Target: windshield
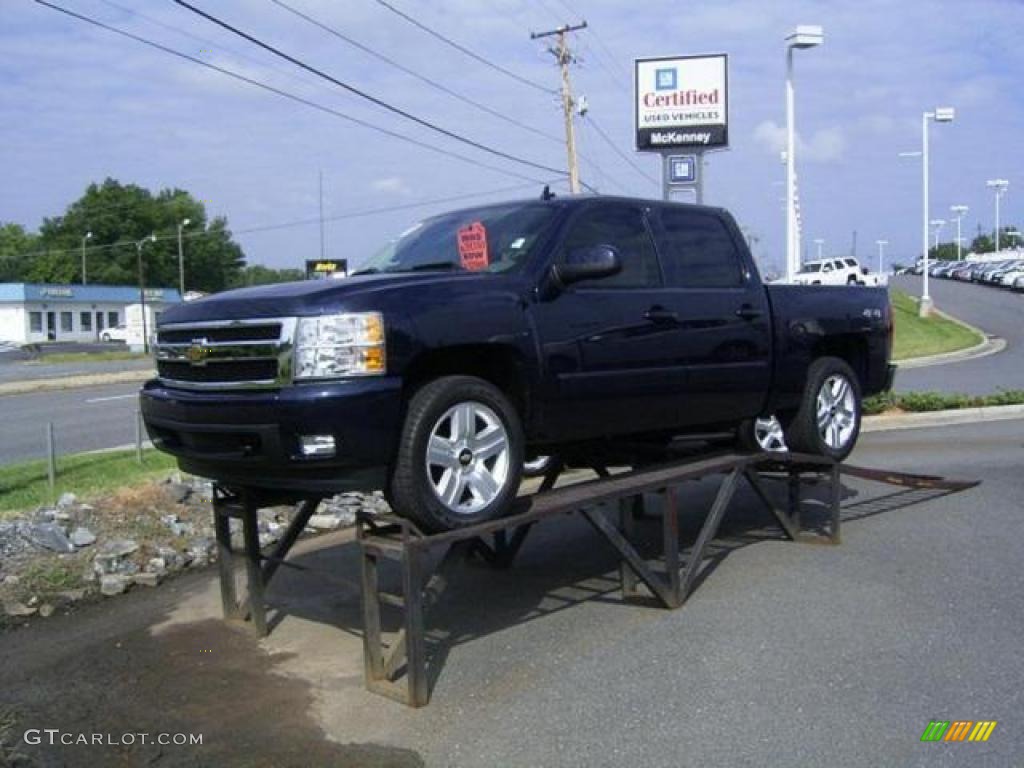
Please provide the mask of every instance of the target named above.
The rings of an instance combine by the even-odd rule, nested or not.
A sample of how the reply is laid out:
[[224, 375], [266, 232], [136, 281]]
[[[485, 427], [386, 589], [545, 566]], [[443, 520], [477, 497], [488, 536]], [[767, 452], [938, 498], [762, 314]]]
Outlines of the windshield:
[[821, 263], [809, 263], [802, 266], [799, 273], [815, 273], [821, 271]]
[[509, 272], [521, 268], [526, 262], [534, 246], [550, 225], [555, 215], [555, 208], [541, 203], [517, 203], [448, 213], [417, 223], [364, 262], [354, 273], [391, 272], [443, 269], [495, 272]]

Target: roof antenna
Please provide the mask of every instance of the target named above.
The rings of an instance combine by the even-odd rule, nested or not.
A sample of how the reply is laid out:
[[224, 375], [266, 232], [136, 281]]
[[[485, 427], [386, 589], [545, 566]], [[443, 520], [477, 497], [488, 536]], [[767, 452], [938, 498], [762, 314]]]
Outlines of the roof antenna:
[[550, 200], [556, 197], [556, 194], [550, 190], [550, 186], [546, 184], [543, 189], [541, 197], [541, 200], [546, 201]]

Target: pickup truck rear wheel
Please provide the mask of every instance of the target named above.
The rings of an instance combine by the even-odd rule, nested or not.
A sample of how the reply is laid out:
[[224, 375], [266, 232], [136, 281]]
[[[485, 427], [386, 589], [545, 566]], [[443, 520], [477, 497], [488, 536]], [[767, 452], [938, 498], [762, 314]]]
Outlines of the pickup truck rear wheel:
[[501, 391], [484, 380], [466, 376], [448, 376], [433, 381], [419, 389], [411, 399], [403, 428], [398, 454], [389, 484], [389, 496], [394, 510], [430, 532], [462, 527], [499, 517], [507, 512], [515, 498], [522, 476], [524, 441], [519, 415]]
[[861, 394], [858, 379], [848, 364], [839, 358], [824, 357], [817, 360], [810, 366], [801, 405], [786, 429], [786, 441], [792, 451], [824, 456], [840, 461], [844, 460], [855, 447], [861, 424]]

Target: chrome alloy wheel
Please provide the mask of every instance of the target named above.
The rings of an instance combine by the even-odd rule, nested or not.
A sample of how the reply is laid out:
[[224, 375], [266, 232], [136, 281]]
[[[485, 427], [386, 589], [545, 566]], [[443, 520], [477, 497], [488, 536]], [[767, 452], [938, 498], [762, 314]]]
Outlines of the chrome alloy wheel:
[[856, 423], [856, 403], [852, 387], [844, 375], [833, 374], [824, 381], [817, 396], [817, 425], [819, 434], [826, 445], [833, 450], [839, 451], [846, 447], [854, 432]]
[[508, 433], [503, 423], [492, 409], [480, 402], [469, 401], [459, 403], [448, 409], [434, 425], [429, 436], [425, 460], [427, 476], [434, 493], [445, 507], [456, 514], [472, 514], [490, 504], [503, 490], [509, 478], [511, 458]]
[[754, 437], [761, 450], [768, 452], [788, 452], [788, 447], [785, 442], [783, 427], [776, 417], [770, 416], [757, 418], [754, 423]]

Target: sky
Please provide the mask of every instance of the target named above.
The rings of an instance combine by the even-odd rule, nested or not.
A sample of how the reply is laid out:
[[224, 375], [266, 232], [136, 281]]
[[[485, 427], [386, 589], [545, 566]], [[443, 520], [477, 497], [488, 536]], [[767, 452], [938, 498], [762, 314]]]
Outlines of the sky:
[[[586, 19], [588, 28], [570, 37], [577, 60], [571, 71], [574, 92], [587, 97], [588, 116], [578, 121], [582, 180], [604, 193], [659, 197], [660, 158], [633, 150], [632, 66], [634, 57], [728, 53], [730, 148], [707, 155], [704, 202], [729, 209], [749, 235], [761, 265], [782, 265], [785, 235], [783, 178], [785, 38], [796, 24], [821, 24], [825, 45], [796, 53], [797, 160], [805, 253], [846, 254], [853, 252], [874, 267], [879, 239], [886, 239], [888, 260], [909, 263], [921, 252], [921, 158], [900, 158], [898, 153], [921, 149], [921, 112], [943, 105], [957, 108], [955, 122], [931, 125], [931, 218], [953, 219], [948, 207], [965, 203], [964, 236], [993, 228], [994, 200], [986, 179], [1007, 178], [1011, 185], [1002, 202], [1002, 223], [1024, 223], [1024, 98], [1023, 4], [1018, 0], [817, 2], [781, 0], [647, 0], [387, 0], [395, 7], [523, 79], [556, 89], [560, 78], [553, 57], [528, 33]], [[89, 183], [112, 177], [149, 188], [182, 187], [206, 203], [209, 214], [226, 216], [250, 263], [294, 268], [321, 254], [318, 178], [323, 175], [326, 256], [358, 263], [423, 216], [476, 203], [538, 196], [545, 180], [564, 193], [564, 176], [500, 159], [431, 132], [271, 55], [168, 0], [52, 0], [59, 5], [370, 123], [464, 156], [469, 163], [397, 140], [59, 14], [30, 0], [0, 0], [0, 218], [32, 229], [79, 197]], [[562, 171], [566, 166], [559, 98], [478, 62], [411, 25], [375, 0], [287, 0], [289, 5], [472, 101], [527, 125], [525, 129], [478, 110], [349, 45], [269, 0], [192, 0], [193, 4], [333, 76], [426, 120], [501, 151]], [[941, 239], [955, 236], [949, 223]]]

